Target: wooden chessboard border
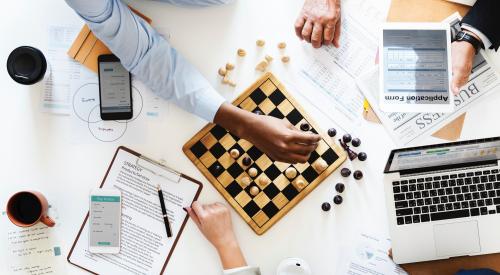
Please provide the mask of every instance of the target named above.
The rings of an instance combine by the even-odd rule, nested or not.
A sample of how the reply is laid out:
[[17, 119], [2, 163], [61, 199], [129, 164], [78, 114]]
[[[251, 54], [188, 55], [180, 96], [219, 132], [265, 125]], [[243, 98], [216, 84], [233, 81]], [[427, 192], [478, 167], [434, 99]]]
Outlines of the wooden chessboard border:
[[269, 80], [281, 91], [290, 102], [319, 134], [322, 138], [333, 150], [337, 154], [338, 159], [319, 175], [314, 181], [309, 183], [305, 188], [301, 190], [297, 196], [290, 201], [260, 228], [247, 213], [243, 209], [239, 204], [225, 189], [219, 182], [190, 150], [192, 146], [207, 134], [216, 124], [210, 123], [204, 127], [183, 146], [183, 151], [208, 180], [235, 210], [254, 231], [256, 234], [261, 235], [265, 232], [278, 221], [324, 180], [346, 160], [346, 154], [344, 150], [335, 143], [333, 143], [331, 138], [323, 131], [320, 132], [317, 124], [308, 115], [301, 106], [271, 72], [265, 72], [259, 79], [232, 102], [233, 105], [237, 106], [253, 92], [268, 80]]

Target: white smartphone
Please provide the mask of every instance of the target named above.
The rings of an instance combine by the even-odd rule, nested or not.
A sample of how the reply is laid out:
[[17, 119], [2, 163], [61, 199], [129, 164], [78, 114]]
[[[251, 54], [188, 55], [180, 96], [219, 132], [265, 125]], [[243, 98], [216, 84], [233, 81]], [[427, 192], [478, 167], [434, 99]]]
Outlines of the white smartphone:
[[453, 94], [450, 88], [451, 78], [451, 43], [450, 26], [443, 23], [387, 23], [383, 25], [381, 37], [379, 66], [380, 70], [380, 93], [379, 98], [381, 110], [385, 112], [451, 112], [454, 108]]
[[92, 253], [120, 253], [121, 218], [121, 209], [122, 199], [121, 192], [116, 189], [96, 189], [91, 191], [89, 200], [90, 204], [89, 231], [89, 251]]

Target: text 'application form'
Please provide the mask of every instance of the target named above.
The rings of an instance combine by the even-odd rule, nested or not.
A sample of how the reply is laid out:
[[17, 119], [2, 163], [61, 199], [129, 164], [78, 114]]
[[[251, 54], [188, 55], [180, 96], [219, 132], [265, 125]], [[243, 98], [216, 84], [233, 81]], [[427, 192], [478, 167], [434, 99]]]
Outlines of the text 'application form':
[[447, 50], [447, 40], [446, 31], [442, 30], [384, 30], [384, 93], [385, 99], [393, 103], [443, 104], [449, 101], [448, 90], [449, 88]]

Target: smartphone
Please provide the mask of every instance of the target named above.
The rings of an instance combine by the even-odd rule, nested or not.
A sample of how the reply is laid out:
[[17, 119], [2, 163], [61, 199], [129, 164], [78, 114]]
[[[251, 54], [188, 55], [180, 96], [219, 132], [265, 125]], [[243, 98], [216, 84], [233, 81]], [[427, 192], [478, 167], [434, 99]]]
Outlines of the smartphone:
[[90, 201], [89, 236], [89, 251], [92, 253], [119, 253], [120, 249], [121, 214], [122, 200], [121, 192], [116, 189], [96, 189], [90, 192]]
[[122, 65], [117, 57], [113, 55], [100, 55], [98, 58], [98, 71], [99, 85], [100, 107], [101, 120], [127, 120], [133, 118], [132, 90], [131, 81], [131, 75]]

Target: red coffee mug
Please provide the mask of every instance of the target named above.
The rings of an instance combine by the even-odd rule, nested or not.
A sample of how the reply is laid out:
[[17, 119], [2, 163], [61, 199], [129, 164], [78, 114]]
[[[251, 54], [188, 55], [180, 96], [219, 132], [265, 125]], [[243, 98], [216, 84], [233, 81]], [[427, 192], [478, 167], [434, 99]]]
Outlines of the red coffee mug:
[[48, 201], [40, 192], [34, 191], [22, 191], [13, 195], [9, 200], [7, 204], [7, 215], [11, 222], [17, 226], [22, 227], [27, 227], [32, 226], [39, 222], [43, 223], [49, 227], [53, 227], [55, 225], [55, 221], [48, 216]]

